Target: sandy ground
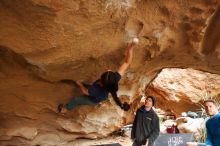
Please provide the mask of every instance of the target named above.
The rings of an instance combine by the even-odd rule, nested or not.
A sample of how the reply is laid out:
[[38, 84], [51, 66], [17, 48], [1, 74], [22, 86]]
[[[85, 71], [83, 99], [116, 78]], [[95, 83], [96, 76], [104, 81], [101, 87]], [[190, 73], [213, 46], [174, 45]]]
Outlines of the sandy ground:
[[105, 139], [93, 140], [88, 140], [82, 139], [72, 142], [71, 142], [67, 144], [64, 145], [68, 146], [89, 146], [100, 145], [104, 145], [118, 143], [122, 146], [132, 146], [132, 141], [129, 137], [125, 136], [110, 136], [112, 137], [103, 138]]

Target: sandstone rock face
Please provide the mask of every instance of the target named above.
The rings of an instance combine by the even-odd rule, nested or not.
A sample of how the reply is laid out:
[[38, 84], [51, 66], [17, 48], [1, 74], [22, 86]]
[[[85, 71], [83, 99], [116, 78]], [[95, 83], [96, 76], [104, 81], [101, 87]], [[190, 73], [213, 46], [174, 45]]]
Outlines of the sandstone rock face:
[[154, 94], [159, 99], [158, 101], [158, 105], [160, 108], [167, 109], [174, 109], [176, 114], [180, 115], [182, 111], [196, 111], [200, 110], [201, 106], [195, 104], [202, 100], [204, 100], [208, 97], [215, 97], [215, 96], [219, 97], [220, 93], [220, 76], [216, 74], [212, 74], [205, 72], [200, 71], [191, 69], [180, 69], [173, 68], [169, 69], [163, 69], [158, 75], [153, 82], [149, 85], [147, 90], [146, 91], [147, 94]]
[[[178, 1], [162, 0], [149, 1], [145, 0], [95, 0], [71, 0], [67, 1], [61, 0], [0, 0], [0, 7], [0, 55], [0, 145], [34, 145], [38, 144], [45, 145], [62, 145], [79, 138], [98, 138], [106, 136], [133, 120], [133, 113], [139, 105], [139, 96], [145, 93], [158, 95], [158, 106], [168, 109], [163, 105], [169, 103], [171, 109], [177, 114], [189, 108], [195, 108], [194, 102], [199, 101], [198, 94], [207, 85], [199, 82], [207, 78], [214, 87], [210, 87], [210, 91], [218, 93], [220, 68], [219, 19], [220, 8], [217, 0], [201, 1], [203, 0], [191, 1], [176, 0]], [[70, 79], [91, 82], [97, 79], [103, 71], [109, 69], [116, 70], [123, 60], [126, 44], [132, 37], [139, 37], [140, 43], [135, 47], [134, 58], [132, 64], [126, 75], [121, 79], [119, 94], [123, 100], [132, 103], [132, 109], [126, 113], [119, 109], [111, 99], [97, 106], [82, 106], [63, 116], [56, 113], [57, 104], [69, 101], [72, 96], [79, 95], [79, 89], [57, 81], [64, 79]], [[217, 75], [212, 76], [190, 77], [189, 72], [184, 75], [187, 88], [179, 81], [175, 80], [173, 84], [160, 81], [164, 86], [149, 84], [163, 68], [190, 68], [209, 72]], [[188, 107], [178, 109], [173, 105], [178, 101], [184, 101], [179, 103], [178, 107]], [[174, 92], [181, 96], [170, 96]], [[172, 89], [174, 83], [178, 88]], [[188, 82], [195, 79], [195, 83]], [[144, 87], [148, 87], [146, 92]]]
[[9, 136], [22, 137], [27, 139], [30, 140], [34, 139], [35, 137], [38, 133], [36, 128], [23, 127], [19, 128], [18, 127], [15, 129], [8, 130], [6, 134]]

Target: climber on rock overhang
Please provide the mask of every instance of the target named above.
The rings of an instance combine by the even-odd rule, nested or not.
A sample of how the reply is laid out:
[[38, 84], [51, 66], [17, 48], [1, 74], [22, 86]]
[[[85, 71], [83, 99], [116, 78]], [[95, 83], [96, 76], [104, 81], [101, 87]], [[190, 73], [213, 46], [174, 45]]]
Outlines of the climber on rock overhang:
[[110, 92], [112, 96], [117, 105], [121, 107], [123, 110], [127, 111], [130, 109], [130, 105], [126, 102], [122, 104], [120, 100], [117, 95], [118, 87], [118, 83], [121, 78], [125, 73], [125, 72], [131, 63], [132, 62], [133, 54], [133, 50], [134, 44], [138, 44], [138, 39], [134, 38], [131, 43], [127, 44], [126, 54], [124, 63], [120, 66], [117, 72], [112, 72], [114, 71], [109, 70], [103, 73], [99, 79], [95, 81], [92, 85], [86, 85], [78, 81], [76, 83], [80, 88], [83, 94], [83, 95], [75, 97], [73, 97], [71, 101], [66, 104], [59, 104], [58, 107], [58, 112], [65, 113], [68, 111], [72, 110], [74, 108], [79, 105], [95, 105], [107, 99]]

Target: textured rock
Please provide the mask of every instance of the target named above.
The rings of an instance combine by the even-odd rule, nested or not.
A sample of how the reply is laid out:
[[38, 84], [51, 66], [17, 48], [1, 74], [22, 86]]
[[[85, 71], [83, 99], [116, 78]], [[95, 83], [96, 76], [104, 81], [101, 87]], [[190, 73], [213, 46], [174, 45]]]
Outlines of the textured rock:
[[18, 127], [15, 129], [11, 129], [11, 130], [9, 129], [6, 134], [7, 135], [9, 136], [22, 137], [27, 139], [30, 140], [34, 139], [38, 133], [36, 128], [24, 127], [26, 126], [19, 128]]
[[198, 104], [194, 104], [209, 97], [219, 96], [220, 94], [220, 76], [216, 74], [212, 74], [205, 72], [200, 71], [191, 69], [180, 69], [173, 68], [169, 69], [163, 69], [158, 75], [155, 80], [151, 83], [146, 91], [147, 94], [153, 94], [159, 98], [158, 102], [158, 106], [161, 108], [166, 109], [173, 109], [174, 113], [178, 114], [179, 116], [182, 111], [191, 111], [189, 110], [197, 111], [201, 108]]
[[95, 109], [80, 109], [80, 113], [81, 112], [85, 114], [81, 114], [79, 118], [75, 119], [76, 118], [65, 119], [67, 118], [59, 118], [58, 117], [57, 122], [61, 127], [67, 131], [74, 133], [78, 133], [85, 137], [90, 138], [99, 138], [104, 136], [108, 136], [109, 132], [115, 129], [119, 129], [121, 127], [125, 124], [125, 122], [123, 118], [121, 118], [125, 116], [123, 111], [120, 108], [111, 106], [109, 103], [105, 103], [100, 106], [102, 107], [95, 107]]
[[[182, 96], [170, 96], [174, 91], [167, 82], [163, 82], [165, 87], [148, 85], [163, 68], [191, 68], [216, 74], [220, 74], [220, 68], [219, 24], [219, 6], [217, 0], [205, 1], [201, 0], [191, 1], [180, 0], [176, 1], [164, 0], [149, 1], [145, 0], [71, 0], [66, 1], [62, 0], [0, 0], [0, 7], [0, 55], [0, 141], [0, 145], [34, 145], [38, 144], [47, 145], [62, 145], [77, 138], [98, 138], [107, 136], [125, 124], [133, 122], [133, 113], [139, 105], [140, 96], [145, 93], [158, 96], [158, 106], [167, 111], [166, 105], [177, 114], [188, 109], [195, 109], [196, 104], [191, 103], [199, 100], [198, 95], [205, 85], [197, 80], [189, 85], [189, 81], [198, 77], [189, 78], [189, 76], [184, 80], [194, 93], [182, 91], [183, 87], [180, 81], [174, 83], [180, 83], [177, 93]], [[97, 79], [104, 70], [109, 69], [116, 70], [123, 60], [126, 43], [132, 38], [137, 36], [141, 42], [135, 47], [134, 60], [125, 77], [121, 80], [119, 94], [123, 100], [133, 104], [132, 109], [126, 113], [119, 109], [111, 99], [95, 107], [83, 106], [76, 109], [63, 116], [56, 113], [57, 104], [69, 101], [71, 97], [79, 94], [79, 90], [75, 87], [57, 82], [61, 79], [70, 79], [91, 82]], [[219, 77], [215, 75], [209, 79], [216, 83], [210, 91], [218, 94], [219, 86]], [[38, 134], [31, 133], [30, 137], [26, 135], [27, 130], [21, 132], [23, 128], [35, 128]], [[200, 81], [205, 78], [201, 76]], [[146, 92], [145, 87], [149, 87]]]

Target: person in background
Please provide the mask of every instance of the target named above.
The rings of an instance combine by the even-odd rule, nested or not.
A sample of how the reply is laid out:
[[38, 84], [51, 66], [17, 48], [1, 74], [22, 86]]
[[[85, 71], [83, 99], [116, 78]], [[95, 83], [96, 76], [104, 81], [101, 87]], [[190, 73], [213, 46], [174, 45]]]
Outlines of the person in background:
[[207, 136], [206, 141], [206, 145], [215, 146], [220, 146], [220, 113], [218, 112], [218, 108], [217, 103], [213, 100], [207, 100], [205, 101], [204, 102], [205, 110], [208, 116], [210, 116], [210, 120], [209, 118], [206, 122], [206, 130]]
[[131, 134], [131, 138], [133, 141], [133, 145], [131, 146], [143, 146], [141, 145], [149, 146], [153, 146], [155, 141], [159, 135], [160, 129], [159, 118], [155, 111], [154, 111], [152, 107], [155, 105], [156, 99], [154, 96], [148, 96], [145, 101], [145, 104], [137, 110], [135, 118], [133, 124]]
[[207, 120], [205, 124], [206, 128], [206, 139], [205, 143], [188, 143], [187, 146], [220, 146], [220, 113], [218, 112], [218, 108], [217, 103], [213, 100], [209, 99], [204, 101], [204, 105], [206, 113], [210, 118]]

